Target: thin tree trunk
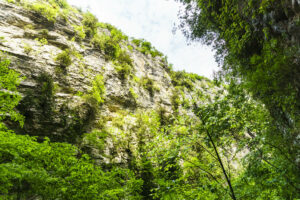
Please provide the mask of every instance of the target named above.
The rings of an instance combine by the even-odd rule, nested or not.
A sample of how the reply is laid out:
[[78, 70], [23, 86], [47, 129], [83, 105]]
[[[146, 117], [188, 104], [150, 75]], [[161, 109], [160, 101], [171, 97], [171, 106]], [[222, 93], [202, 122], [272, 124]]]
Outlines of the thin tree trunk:
[[229, 186], [231, 192], [231, 196], [233, 200], [236, 200], [235, 194], [231, 184], [231, 182], [227, 174], [221, 159], [218, 152], [216, 147], [210, 134], [208, 130], [206, 130], [208, 136], [212, 144], [217, 157], [220, 165], [222, 169], [224, 175]]
[[[206, 129], [206, 132], [208, 136], [210, 141], [212, 144], [217, 157], [219, 163], [222, 169], [224, 175], [229, 186], [231, 194], [231, 198], [234, 200], [237, 200], [235, 196], [235, 194], [229, 178], [227, 175], [227, 174], [221, 159], [217, 150], [217, 148], [212, 138], [210, 132], [209, 134], [209, 130]], [[200, 113], [200, 120], [201, 120], [204, 125], [205, 123], [202, 116], [201, 115]], [[194, 104], [195, 110], [196, 108], [197, 110], [198, 106]]]

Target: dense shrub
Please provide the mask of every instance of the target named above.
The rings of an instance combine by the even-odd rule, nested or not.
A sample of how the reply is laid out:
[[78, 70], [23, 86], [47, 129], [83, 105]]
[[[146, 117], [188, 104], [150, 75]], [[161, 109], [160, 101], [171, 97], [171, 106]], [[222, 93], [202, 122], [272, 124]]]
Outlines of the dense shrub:
[[120, 53], [121, 49], [119, 43], [112, 40], [112, 38], [107, 35], [103, 34], [99, 35], [100, 34], [96, 34], [91, 41], [94, 47], [100, 50], [104, 53], [106, 59], [109, 60], [113, 60], [117, 59]]
[[204, 77], [200, 76], [197, 74], [192, 73], [188, 73], [184, 71], [175, 71], [170, 68], [169, 74], [172, 80], [172, 84], [175, 86], [183, 86], [188, 89], [191, 90], [195, 89], [194, 88], [194, 83], [195, 85], [196, 81], [200, 81], [204, 80], [207, 82], [211, 82], [210, 80]]
[[130, 56], [126, 51], [122, 50], [117, 58], [117, 61], [122, 64], [126, 64], [132, 66], [133, 66], [133, 61], [131, 57]]
[[53, 5], [57, 5], [61, 8], [66, 9], [70, 7], [66, 0], [48, 0], [49, 2], [53, 4], [54, 2], [55, 4]]
[[113, 60], [117, 59], [118, 55], [119, 57], [120, 48], [119, 44], [115, 43], [111, 40], [108, 40], [104, 45], [104, 53], [106, 58], [109, 59]]
[[123, 40], [126, 41], [128, 40], [128, 36], [127, 36], [120, 30], [110, 24], [106, 23], [99, 23], [99, 25], [101, 28], [109, 30], [110, 33], [112, 38], [113, 38], [113, 40], [117, 42], [117, 41], [120, 42]]
[[128, 36], [124, 35], [120, 30], [114, 27], [110, 30], [110, 32], [111, 36], [114, 41], [117, 42], [127, 41], [128, 40]]
[[128, 63], [121, 63], [115, 62], [114, 65], [115, 69], [119, 75], [119, 76], [121, 80], [125, 80], [130, 76], [132, 72], [132, 68], [131, 65], [126, 64]]
[[121, 37], [115, 36], [109, 36], [104, 34], [98, 35], [100, 34], [96, 34], [92, 40], [91, 43], [92, 41], [93, 46], [103, 52], [106, 59], [109, 60], [113, 60], [115, 68], [119, 75], [122, 80], [127, 79], [127, 78], [133, 71], [133, 62], [131, 58], [127, 52], [121, 49], [120, 45], [120, 41]]
[[2, 123], [2, 121], [6, 119], [10, 119], [14, 121], [19, 121], [21, 126], [23, 123], [24, 117], [22, 116], [15, 110], [14, 109], [18, 104], [22, 97], [21, 96], [17, 91], [17, 87], [20, 83], [22, 79], [20, 78], [20, 74], [8, 68], [10, 64], [10, 60], [1, 52], [0, 53], [0, 106], [0, 130], [4, 127]]
[[103, 80], [103, 76], [99, 74], [100, 75], [96, 75], [96, 76], [92, 83], [92, 90], [90, 91], [90, 95], [99, 103], [97, 104], [102, 104], [104, 102], [105, 90], [105, 85]]
[[124, 80], [128, 78], [133, 72], [133, 62], [129, 55], [126, 51], [121, 51], [119, 55], [114, 63], [115, 68], [119, 75], [122, 80]]
[[30, 4], [29, 8], [39, 13], [46, 18], [51, 22], [55, 22], [58, 15], [59, 9], [51, 6], [47, 3], [43, 2], [36, 2], [38, 3]]
[[132, 42], [137, 46], [139, 51], [144, 54], [146, 55], [149, 54], [153, 57], [155, 57], [159, 56], [159, 57], [163, 56], [163, 54], [157, 50], [152, 45], [150, 42], [146, 41], [143, 39], [133, 39]]
[[101, 51], [102, 49], [103, 51], [104, 47], [105, 43], [109, 40], [109, 36], [108, 36], [104, 34], [97, 34], [91, 39], [91, 43], [93, 44], [93, 47]]
[[47, 139], [42, 143], [38, 143], [34, 138], [27, 136], [20, 136], [10, 132], [6, 132], [0, 131], [0, 197], [6, 199], [28, 198], [38, 197], [44, 199], [111, 199], [135, 198], [139, 200], [139, 193], [142, 182], [134, 178], [133, 173], [126, 169], [116, 168], [109, 172], [105, 172], [98, 166], [94, 165], [87, 155], [79, 155], [80, 151], [73, 146], [68, 144], [58, 143], [52, 143]]
[[171, 99], [172, 106], [175, 111], [178, 110], [178, 109], [181, 104], [181, 96], [180, 89], [176, 88], [175, 89], [172, 94]]
[[141, 84], [143, 88], [147, 90], [149, 92], [150, 96], [154, 96], [154, 93], [160, 90], [157, 85], [156, 85], [154, 80], [148, 77], [143, 77], [141, 80]]
[[[132, 61], [130, 57], [121, 47], [121, 43], [127, 41], [128, 37], [121, 32], [120, 30], [109, 24], [99, 23], [95, 16], [88, 12], [84, 16], [83, 22], [83, 27], [74, 26], [75, 30], [77, 31], [77, 35], [81, 38], [87, 37], [91, 38], [91, 43], [93, 47], [101, 51], [104, 55], [106, 60], [110, 60], [117, 61], [121, 65], [125, 63], [132, 66]], [[110, 33], [109, 34], [103, 33], [99, 33], [98, 29], [99, 27], [103, 29], [107, 29]], [[82, 30], [84, 30], [85, 34], [82, 33]]]
[[66, 67], [67, 67], [72, 64], [71, 54], [69, 49], [65, 49], [67, 50], [64, 50], [55, 57], [55, 61], [59, 63], [60, 65], [61, 66], [65, 68]]
[[93, 38], [94, 35], [97, 34], [97, 28], [99, 27], [98, 20], [92, 13], [88, 12], [83, 15], [83, 19], [82, 23], [84, 27], [85, 33], [88, 38]]
[[84, 39], [85, 39], [86, 35], [85, 31], [84, 30], [84, 26], [79, 26], [73, 25], [74, 29], [76, 33], [76, 36], [78, 36], [78, 40], [80, 41]]

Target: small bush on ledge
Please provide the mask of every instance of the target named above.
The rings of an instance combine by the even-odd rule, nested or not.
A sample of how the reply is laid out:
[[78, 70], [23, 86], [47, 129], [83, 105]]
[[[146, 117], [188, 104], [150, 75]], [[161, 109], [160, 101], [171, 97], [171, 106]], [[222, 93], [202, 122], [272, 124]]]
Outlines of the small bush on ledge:
[[92, 13], [88, 12], [83, 15], [83, 20], [82, 22], [84, 27], [85, 33], [88, 38], [93, 38], [97, 33], [97, 29], [99, 26], [98, 20]]
[[119, 57], [121, 50], [121, 49], [118, 43], [113, 41], [108, 35], [102, 34], [101, 35], [97, 34], [96, 34], [91, 41], [94, 47], [95, 48], [101, 51], [104, 55], [106, 60], [115, 60]]
[[61, 65], [59, 66], [66, 67], [67, 67], [71, 65], [72, 64], [72, 60], [70, 54], [71, 54], [69, 49], [65, 49], [67, 50], [64, 50], [55, 57], [55, 61], [59, 63]]
[[163, 54], [153, 47], [151, 43], [147, 41], [146, 41], [143, 39], [133, 39], [132, 42], [137, 46], [139, 51], [144, 54], [146, 55], [149, 54], [154, 58], [157, 56], [163, 56]]
[[55, 21], [56, 23], [56, 20], [59, 10], [58, 8], [55, 8], [46, 3], [36, 3], [31, 5], [30, 4], [30, 9], [34, 10], [35, 11], [40, 14], [46, 18], [47, 18], [47, 20], [54, 23]]
[[122, 63], [114, 62], [114, 65], [115, 69], [117, 72], [121, 80], [126, 80], [131, 74], [133, 70], [132, 71], [132, 66], [130, 66], [130, 65], [126, 63]]
[[105, 85], [103, 80], [103, 76], [99, 74], [100, 75], [96, 75], [96, 76], [93, 82], [92, 81], [92, 85], [91, 96], [98, 102], [96, 103], [100, 104], [104, 103], [105, 89]]
[[155, 81], [151, 79], [148, 77], [144, 77], [141, 79], [141, 83], [142, 87], [148, 91], [151, 97], [153, 97], [155, 92], [157, 92], [161, 90], [156, 86]]
[[82, 26], [72, 25], [74, 29], [76, 36], [76, 38], [79, 42], [86, 38], [86, 34], [84, 28], [84, 26]]

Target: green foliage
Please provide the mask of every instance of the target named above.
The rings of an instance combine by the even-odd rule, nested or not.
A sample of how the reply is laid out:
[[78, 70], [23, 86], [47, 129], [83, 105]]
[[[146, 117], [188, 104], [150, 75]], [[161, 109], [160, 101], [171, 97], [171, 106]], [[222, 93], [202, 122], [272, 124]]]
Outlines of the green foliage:
[[[218, 100], [216, 104], [207, 111], [209, 124], [212, 129], [220, 129], [213, 132], [223, 133], [214, 138], [218, 144], [223, 138], [227, 140], [234, 134], [239, 144], [248, 146], [249, 152], [244, 161], [245, 170], [237, 180], [237, 199], [295, 199], [299, 198], [296, 191], [299, 190], [299, 171], [296, 150], [300, 144], [295, 142], [300, 119], [299, 92], [299, 52], [299, 44], [298, 33], [292, 31], [288, 24], [296, 24], [297, 13], [290, 8], [294, 7], [290, 1], [276, 1], [272, 0], [258, 1], [249, 0], [241, 2], [232, 0], [218, 1], [200, 1], [180, 0], [186, 7], [181, 17], [182, 21], [181, 27], [188, 38], [194, 40], [200, 40], [207, 44], [212, 44], [216, 50], [216, 58], [222, 66], [222, 70], [219, 74], [218, 81], [226, 81], [231, 85], [229, 93], [237, 102], [242, 103], [234, 106], [226, 100], [226, 103]], [[245, 89], [252, 97], [260, 102], [249, 104], [249, 100], [242, 95]], [[239, 139], [245, 135], [245, 129], [252, 139]], [[246, 109], [240, 113], [236, 112], [241, 108]], [[239, 136], [235, 135], [236, 130], [240, 131]], [[231, 119], [236, 123], [231, 125]], [[248, 118], [243, 113], [247, 112]]]
[[[86, 34], [86, 36], [91, 38], [91, 43], [95, 48], [99, 50], [105, 55], [105, 59], [110, 60], [117, 61], [118, 65], [122, 65], [122, 68], [129, 68], [128, 66], [124, 66], [126, 62], [126, 64], [132, 66], [132, 61], [129, 55], [125, 51], [121, 49], [121, 43], [128, 40], [128, 37], [121, 32], [120, 30], [109, 24], [99, 23], [95, 16], [88, 12], [88, 13], [84, 14], [83, 27], [78, 27], [74, 26], [76, 31], [77, 31], [77, 35], [81, 35], [80, 38], [84, 38]], [[98, 28], [107, 29], [111, 34], [99, 33]], [[85, 35], [82, 32], [84, 29]]]
[[117, 58], [117, 61], [122, 64], [126, 64], [131, 66], [132, 68], [133, 64], [133, 61], [130, 56], [126, 51], [122, 50]]
[[20, 78], [20, 74], [8, 68], [10, 64], [10, 60], [1, 52], [0, 53], [0, 106], [0, 129], [1, 131], [4, 127], [2, 123], [3, 120], [10, 119], [14, 121], [18, 121], [21, 126], [23, 126], [24, 122], [24, 118], [14, 109], [18, 104], [21, 99], [21, 95], [17, 92], [17, 87], [20, 83], [22, 79]]
[[133, 65], [132, 60], [128, 54], [124, 51], [121, 51], [118, 57], [116, 62], [114, 62], [114, 64], [115, 68], [119, 75], [122, 80], [126, 80], [131, 74], [132, 76], [133, 70]]
[[285, 49], [281, 48], [276, 39], [270, 41], [265, 43], [260, 55], [253, 55], [250, 59], [250, 64], [253, 72], [247, 76], [247, 81], [243, 84], [245, 88], [252, 92], [254, 97], [261, 99], [266, 105], [274, 116], [281, 118], [280, 120], [285, 120], [285, 116], [277, 112], [283, 112], [291, 118], [297, 120], [299, 116], [300, 111], [298, 111], [298, 94], [296, 89], [294, 83], [290, 83], [290, 79], [295, 80], [294, 74], [296, 73], [294, 63], [289, 62], [294, 58], [293, 51], [296, 49], [290, 48]]
[[[168, 116], [173, 120], [168, 120], [164, 125], [162, 130], [156, 131], [152, 141], [147, 143], [146, 148], [153, 164], [154, 178], [155, 188], [154, 186], [152, 195], [157, 199], [222, 199], [224, 195], [222, 187], [217, 184], [209, 174], [210, 169], [217, 178], [220, 170], [214, 165], [211, 155], [200, 148], [196, 147], [204, 144], [201, 140], [202, 136], [199, 135], [197, 121], [185, 115], [177, 116]], [[201, 149], [198, 152], [197, 149]]]
[[104, 81], [103, 80], [103, 76], [99, 74], [100, 75], [96, 75], [96, 76], [92, 83], [92, 88], [90, 92], [91, 97], [92, 97], [96, 100], [98, 104], [100, 104], [104, 103], [105, 89]]
[[[297, 194], [296, 190], [299, 185], [298, 177], [299, 171], [294, 163], [285, 156], [296, 158], [296, 151], [291, 150], [288, 144], [279, 133], [280, 131], [273, 122], [269, 114], [263, 105], [259, 104], [252, 99], [244, 92], [242, 87], [232, 83], [229, 88], [229, 92], [227, 95], [217, 96], [212, 104], [205, 105], [200, 107], [197, 112], [199, 117], [202, 121], [204, 130], [208, 131], [216, 145], [228, 152], [230, 145], [234, 144], [238, 147], [238, 151], [245, 149], [249, 151], [243, 162], [244, 170], [237, 176], [236, 181], [234, 186], [238, 196], [243, 196], [243, 199], [264, 199], [273, 198], [290, 199], [297, 198]], [[255, 186], [256, 190], [250, 190], [249, 187]], [[289, 151], [289, 154], [285, 153]]]
[[48, 40], [45, 38], [35, 38], [35, 41], [37, 41], [39, 45], [40, 46], [44, 46], [48, 44]]
[[64, 50], [55, 57], [55, 61], [59, 63], [61, 67], [65, 68], [71, 65], [72, 63], [71, 53], [69, 49], [66, 49]]
[[37, 3], [29, 4], [29, 8], [40, 14], [46, 18], [47, 18], [47, 20], [54, 23], [55, 22], [58, 15], [59, 9], [51, 6], [48, 3], [44, 2], [35, 2]]
[[175, 86], [183, 86], [189, 90], [193, 90], [194, 88], [194, 84], [198, 81], [206, 80], [208, 83], [210, 80], [204, 77], [202, 77], [196, 74], [192, 73], [188, 73], [184, 71], [173, 71], [171, 68], [169, 73], [172, 80], [172, 84]]
[[77, 36], [78, 36], [79, 41], [80, 41], [84, 39], [85, 39], [86, 35], [85, 31], [84, 30], [84, 26], [81, 26], [73, 25], [75, 31]]
[[104, 34], [98, 35], [100, 34], [96, 34], [91, 41], [94, 47], [100, 50], [105, 54], [105, 58], [109, 60], [113, 60], [115, 68], [119, 75], [122, 80], [126, 80], [131, 74], [133, 71], [133, 62], [131, 58], [127, 52], [123, 50], [121, 50], [120, 43], [124, 38], [124, 37], [121, 32], [114, 28], [111, 31], [111, 35], [109, 36]]
[[150, 160], [144, 155], [142, 155], [140, 170], [141, 171], [140, 175], [142, 180], [143, 180], [143, 184], [141, 188], [142, 189], [141, 194], [144, 198], [145, 199], [153, 199], [152, 197], [153, 189], [155, 188], [154, 177], [154, 172], [152, 164]]
[[128, 50], [131, 52], [133, 51], [133, 47], [131, 45], [127, 45]]
[[105, 58], [109, 60], [113, 60], [117, 58], [118, 57], [121, 50], [120, 47], [118, 43], [113, 41], [110, 37], [104, 34], [99, 35], [97, 34], [96, 34], [91, 41], [94, 47], [100, 50], [105, 54]]
[[[32, 198], [53, 199], [141, 199], [140, 195], [141, 191], [142, 181], [135, 178], [133, 173], [129, 170], [118, 168], [114, 168], [108, 172], [104, 172], [100, 167], [95, 165], [87, 155], [81, 153], [81, 151], [72, 145], [63, 143], [52, 143], [45, 137], [43, 142], [38, 143], [34, 137], [17, 135], [6, 129], [1, 123], [0, 137], [0, 199], [28, 199]], [[14, 109], [20, 99], [20, 95], [17, 93], [16, 88], [20, 81], [19, 74], [13, 71], [8, 69], [9, 61], [3, 56], [1, 56], [0, 69], [0, 83], [1, 89], [0, 94], [1, 108], [0, 110], [1, 122], [8, 117], [15, 121], [19, 121], [22, 126], [23, 118]], [[52, 96], [53, 90], [53, 83], [46, 74], [39, 77], [41, 85], [41, 92], [45, 93], [45, 97]], [[98, 85], [94, 83], [94, 88]]]
[[123, 41], [127, 41], [128, 40], [128, 36], [127, 36], [120, 30], [110, 24], [106, 23], [99, 23], [99, 27], [101, 27], [101, 28], [109, 30], [112, 38], [113, 38], [114, 41], [119, 41], [120, 43], [123, 39]]
[[127, 35], [126, 38], [122, 33], [122, 32], [116, 29], [112, 29], [111, 32], [111, 36], [103, 34], [99, 35], [99, 34], [94, 35], [93, 39], [91, 41], [94, 47], [100, 50], [105, 54], [105, 58], [109, 60], [116, 60], [120, 63], [126, 63], [130, 65], [132, 65], [132, 61], [129, 55], [123, 50], [121, 50], [121, 46], [120, 45], [121, 41], [126, 39]]
[[66, 0], [39, 0], [37, 1], [29, 2], [25, 0], [16, 0], [18, 1], [14, 1], [11, 3], [15, 3], [18, 5], [25, 7], [25, 8], [33, 11], [44, 17], [51, 23], [55, 23], [58, 17], [63, 19], [67, 22], [70, 16], [74, 16], [74, 13], [76, 13], [76, 10], [68, 4]]
[[172, 106], [175, 111], [178, 110], [178, 109], [181, 104], [181, 91], [178, 87], [176, 88], [175, 89], [172, 94], [171, 99]]
[[132, 67], [130, 65], [126, 64], [124, 64], [114, 63], [115, 70], [116, 70], [119, 75], [119, 78], [120, 76], [121, 80], [125, 80], [128, 79], [128, 78], [130, 75], [132, 71]]
[[156, 92], [160, 91], [159, 87], [155, 84], [155, 81], [148, 77], [144, 77], [140, 80], [141, 82], [142, 87], [148, 91], [150, 95], [151, 96], [153, 97], [155, 92]]
[[2, 131], [0, 135], [0, 172], [0, 189], [1, 197], [5, 199], [30, 198], [37, 196], [44, 199], [119, 199], [126, 198], [139, 199], [138, 193], [142, 182], [134, 178], [130, 171], [119, 168], [115, 168], [109, 172], [105, 172], [98, 166], [94, 165], [87, 155], [80, 155], [78, 149], [68, 144], [58, 143], [52, 143], [47, 139], [42, 143], [37, 143], [35, 139], [28, 136], [19, 136], [9, 132]]
[[69, 5], [66, 0], [47, 0], [53, 5], [54, 2], [56, 6], [57, 5], [61, 8], [65, 9], [69, 8]]
[[[220, 2], [216, 1], [198, 1], [196, 6], [190, 6], [196, 1], [180, 0], [185, 6], [186, 13], [181, 17], [182, 21], [181, 26], [186, 36], [193, 40], [201, 40], [207, 44], [213, 44], [216, 50], [218, 59], [223, 65], [223, 74], [234, 77], [238, 79], [242, 78], [241, 84], [257, 99], [261, 100], [268, 108], [274, 119], [278, 119], [278, 123], [284, 123], [286, 127], [291, 125], [295, 126], [299, 120], [299, 82], [297, 74], [299, 74], [299, 60], [297, 59], [299, 50], [299, 44], [291, 38], [297, 37], [295, 32], [290, 32], [286, 26], [287, 22], [295, 24], [296, 16], [295, 12], [289, 10], [292, 6], [289, 1], [279, 3], [273, 0], [259, 1], [248, 0], [242, 3], [232, 0], [228, 0]], [[286, 120], [286, 116], [296, 123], [291, 124]]]
[[130, 95], [134, 100], [136, 102], [139, 96], [138, 95], [134, 90], [133, 88], [129, 88], [129, 93]]
[[142, 42], [142, 40], [140, 39], [133, 39], [132, 41], [137, 47], [141, 47], [140, 46]]
[[124, 35], [122, 31], [113, 26], [109, 24], [106, 24], [105, 27], [109, 30], [110, 30], [111, 37], [112, 37], [114, 41], [119, 41], [117, 42], [126, 41], [128, 40], [128, 36], [125, 35], [125, 33]]
[[154, 58], [158, 56], [160, 57], [164, 55], [163, 54], [154, 48], [150, 42], [146, 41], [143, 39], [133, 39], [132, 42], [137, 46], [139, 51], [144, 54], [146, 55], [149, 54]]
[[[208, 44], [213, 43], [224, 64], [220, 79], [212, 82], [200, 76], [182, 71], [175, 73], [165, 57], [161, 59], [161, 66], [167, 70], [175, 87], [171, 98], [173, 112], [161, 107], [158, 111], [135, 110], [132, 114], [127, 103], [120, 100], [125, 109], [118, 105], [106, 105], [111, 114], [100, 115], [100, 106], [105, 101], [105, 84], [102, 75], [97, 75], [93, 81], [91, 90], [86, 95], [81, 92], [76, 93], [85, 100], [83, 104], [71, 110], [66, 104], [60, 110], [65, 131], [63, 136], [51, 135], [51, 140], [75, 143], [83, 149], [64, 143], [54, 143], [41, 136], [38, 143], [34, 137], [16, 135], [0, 124], [0, 198], [7, 199], [197, 199], [217, 200], [234, 198], [228, 186], [231, 185], [237, 199], [249, 200], [256, 199], [299, 199], [299, 165], [299, 89], [297, 57], [297, 47], [290, 45], [288, 36], [280, 33], [274, 34], [272, 23], [277, 24], [276, 20], [282, 20], [278, 13], [284, 2], [279, 3], [271, 0], [238, 2], [230, 0], [221, 1], [181, 0], [186, 6], [187, 11], [182, 19], [189, 28], [185, 33], [193, 39], [199, 39]], [[86, 13], [81, 26], [74, 26], [76, 40], [90, 39], [93, 46], [104, 54], [106, 59], [112, 61], [121, 79], [126, 80], [132, 77], [133, 82], [139, 83], [153, 96], [159, 89], [149, 77], [137, 78], [134, 74], [133, 61], [128, 53], [122, 46], [130, 48], [127, 37], [121, 31], [110, 25], [101, 23], [90, 13]], [[20, 81], [19, 74], [8, 69], [9, 61], [1, 55], [0, 66], [0, 122], [19, 121], [22, 126], [23, 117], [14, 110], [21, 98], [16, 89]], [[41, 121], [49, 122], [53, 120], [55, 88], [52, 78], [47, 74], [42, 74], [37, 78], [36, 93], [30, 102], [26, 94], [17, 110], [25, 111], [27, 123], [31, 120], [30, 110], [38, 110], [44, 112]], [[37, 3], [35, 10], [54, 22], [58, 15], [68, 15], [69, 7], [64, 0], [50, 0]], [[54, 59], [64, 68], [72, 64], [72, 58], [82, 60], [82, 55], [71, 49], [66, 49]], [[134, 39], [132, 41], [142, 53], [149, 54], [153, 57], [162, 56], [149, 42]], [[42, 46], [47, 44], [48, 30], [41, 30], [37, 37]], [[53, 127], [47, 125], [39, 130], [43, 133], [34, 133], [28, 130], [32, 135], [42, 135]], [[136, 103], [138, 95], [131, 87], [127, 93]], [[105, 170], [98, 166], [83, 152], [90, 154]], [[274, 22], [268, 18], [271, 12], [278, 17]], [[24, 53], [32, 51], [24, 44]], [[109, 30], [109, 34], [100, 33], [101, 29]], [[192, 102], [196, 117], [191, 114]], [[285, 9], [281, 9], [281, 16], [285, 15]], [[66, 91], [75, 94], [74, 88]], [[223, 77], [229, 86], [223, 85]], [[100, 162], [105, 158], [110, 163]], [[187, 92], [194, 96], [185, 97]], [[219, 80], [221, 88], [216, 89]], [[253, 99], [260, 99], [264, 104]]]
[[95, 148], [100, 152], [104, 150], [105, 145], [106, 141], [105, 141], [108, 135], [106, 132], [97, 130], [94, 130], [90, 133], [86, 133], [83, 137], [83, 142], [82, 142], [86, 149], [87, 147], [91, 148]]
[[41, 38], [47, 38], [49, 36], [49, 32], [48, 29], [43, 29], [39, 31], [39, 36], [40, 34]]
[[[185, 93], [186, 91], [184, 86], [176, 86], [174, 90], [172, 92], [171, 101], [173, 110], [176, 112], [178, 112], [179, 107], [181, 106], [185, 109], [191, 109], [191, 104], [193, 101], [186, 97]], [[201, 97], [202, 96], [199, 96], [195, 98], [200, 99], [202, 100], [200, 101], [204, 101], [207, 99], [201, 99]]]
[[119, 54], [120, 50], [120, 49], [119, 45], [110, 40], [108, 40], [104, 45], [104, 52], [106, 59], [110, 59], [113, 60], [117, 58]]
[[99, 26], [98, 21], [98, 20], [92, 13], [88, 12], [84, 14], [83, 17], [82, 23], [84, 27], [85, 33], [85, 34], [88, 38], [92, 38], [97, 34], [97, 30]]

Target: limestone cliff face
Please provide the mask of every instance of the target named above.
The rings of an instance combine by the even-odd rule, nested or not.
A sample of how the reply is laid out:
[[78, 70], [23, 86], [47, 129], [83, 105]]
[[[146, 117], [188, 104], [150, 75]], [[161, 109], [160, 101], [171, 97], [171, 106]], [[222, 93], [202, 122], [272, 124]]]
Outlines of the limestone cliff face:
[[[112, 119], [119, 116], [121, 111], [129, 124], [135, 121], [134, 113], [146, 113], [149, 110], [161, 110], [167, 117], [175, 113], [176, 101], [180, 101], [179, 106], [179, 114], [193, 115], [191, 109], [191, 105], [201, 103], [200, 99], [195, 99], [196, 95], [203, 94], [210, 95], [210, 90], [205, 91], [209, 86], [210, 82], [205, 79], [192, 82], [193, 90], [184, 87], [179, 95], [171, 78], [167, 62], [160, 56], [154, 57], [141, 52], [133, 42], [123, 41], [121, 46], [132, 59], [133, 67], [131, 75], [121, 79], [113, 61], [107, 59], [104, 53], [91, 44], [91, 39], [84, 39], [80, 42], [72, 38], [76, 35], [75, 26], [81, 26], [82, 14], [75, 13], [66, 20], [58, 17], [55, 23], [50, 21], [42, 15], [34, 11], [0, 0], [0, 51], [5, 52], [11, 59], [11, 67], [26, 77], [22, 82], [19, 89], [23, 97], [18, 109], [26, 118], [24, 128], [18, 128], [12, 123], [7, 122], [15, 131], [42, 137], [46, 136], [55, 141], [65, 141], [78, 144], [84, 144], [83, 134], [106, 127], [112, 126]], [[93, 86], [98, 75], [102, 76], [105, 88], [104, 103], [99, 103], [85, 95], [91, 93]], [[71, 59], [71, 64], [63, 67], [57, 58], [66, 48]], [[107, 136], [104, 151], [115, 148], [112, 141]], [[109, 30], [102, 28], [98, 28], [99, 33], [109, 34]], [[110, 134], [114, 134], [117, 139], [119, 131], [111, 131]], [[93, 149], [94, 154], [97, 155], [97, 150]], [[132, 142], [134, 143], [134, 136]]]

